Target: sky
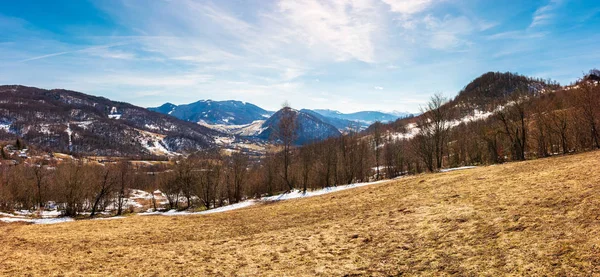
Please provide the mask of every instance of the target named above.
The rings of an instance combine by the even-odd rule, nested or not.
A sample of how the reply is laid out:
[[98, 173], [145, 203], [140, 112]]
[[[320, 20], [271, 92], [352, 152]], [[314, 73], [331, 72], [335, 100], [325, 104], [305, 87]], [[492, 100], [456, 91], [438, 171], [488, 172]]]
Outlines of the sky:
[[473, 79], [488, 71], [515, 72], [567, 84], [583, 76], [584, 72], [600, 66], [600, 3], [596, 0], [504, 0], [500, 1], [450, 0], [181, 0], [64, 0], [42, 1], [3, 1], [0, 7], [0, 84], [17, 84], [46, 88], [65, 88], [146, 107], [157, 106], [167, 102], [178, 104], [190, 103], [203, 99], [248, 101], [270, 110], [277, 110], [286, 101], [296, 108], [319, 108], [353, 112], [363, 110], [400, 111], [416, 112], [436, 92], [452, 98]]

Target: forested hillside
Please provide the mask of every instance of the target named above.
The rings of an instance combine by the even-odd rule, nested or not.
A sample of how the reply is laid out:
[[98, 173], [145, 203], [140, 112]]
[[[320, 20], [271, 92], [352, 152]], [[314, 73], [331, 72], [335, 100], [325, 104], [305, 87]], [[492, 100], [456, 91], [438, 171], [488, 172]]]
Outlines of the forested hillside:
[[116, 156], [149, 155], [166, 155], [172, 152], [189, 152], [212, 147], [215, 139], [220, 133], [202, 126], [180, 120], [125, 103], [111, 101], [105, 98], [92, 96], [77, 92], [64, 90], [47, 90], [22, 86], [0, 86], [0, 139], [9, 140], [20, 138], [28, 143], [50, 151], [96, 155]]
[[[49, 175], [42, 185], [35, 181], [36, 171], [29, 169], [32, 164], [40, 165], [44, 162], [29, 161], [21, 166], [3, 168], [0, 205], [8, 210], [16, 208], [35, 209], [47, 201], [32, 201], [41, 195], [43, 200], [68, 201], [64, 198], [52, 198], [53, 193], [70, 192], [59, 186], [66, 183], [75, 185], [77, 191], [86, 191], [73, 200], [76, 214], [90, 209], [85, 204], [97, 198], [110, 202], [124, 192], [116, 187], [143, 189], [160, 189], [168, 200], [168, 206], [155, 208], [182, 209], [195, 208], [210, 209], [239, 202], [249, 198], [298, 190], [302, 191], [381, 179], [463, 166], [494, 164], [582, 152], [600, 148], [600, 85], [592, 72], [575, 84], [563, 87], [550, 83], [511, 74], [489, 73], [473, 81], [451, 101], [435, 94], [424, 108], [422, 115], [386, 124], [377, 122], [364, 132], [338, 133], [336, 128], [288, 107], [281, 110], [266, 123], [263, 135], [274, 143], [273, 147], [261, 155], [251, 158], [245, 153], [237, 151], [221, 151], [217, 148], [205, 149], [188, 156], [178, 158], [140, 179], [120, 179], [120, 168], [127, 168], [132, 176], [141, 176], [142, 172], [131, 167], [99, 167], [88, 165], [65, 163], [50, 171], [42, 171]], [[117, 104], [101, 105], [99, 100], [86, 107], [92, 111], [82, 114], [73, 112], [71, 105], [66, 111], [79, 121], [89, 118], [88, 113], [104, 117], [100, 122], [116, 120], [108, 118], [115, 106], [124, 118], [138, 109]], [[317, 136], [331, 132], [330, 138], [310, 144], [305, 134], [297, 132], [298, 125], [309, 123]], [[489, 101], [489, 105], [475, 105], [469, 110], [466, 101], [481, 102]], [[87, 174], [99, 174], [107, 178], [92, 178], [95, 182], [82, 182], [88, 179]], [[67, 174], [75, 170], [90, 171], [85, 174]], [[136, 126], [140, 123], [126, 121], [123, 126]], [[107, 183], [101, 180], [112, 180], [107, 190], [102, 189]], [[23, 175], [27, 177], [22, 180], [16, 177]], [[11, 105], [20, 105], [16, 99]], [[164, 116], [152, 113], [160, 119]], [[49, 95], [58, 95], [50, 90]], [[16, 121], [11, 121], [10, 130]]]

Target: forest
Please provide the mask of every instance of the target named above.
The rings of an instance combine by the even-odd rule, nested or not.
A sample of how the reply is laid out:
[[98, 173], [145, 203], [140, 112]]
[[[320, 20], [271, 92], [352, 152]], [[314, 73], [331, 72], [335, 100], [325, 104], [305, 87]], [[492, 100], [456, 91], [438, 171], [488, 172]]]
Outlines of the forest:
[[[153, 210], [212, 209], [246, 200], [297, 190], [304, 191], [360, 182], [395, 178], [403, 175], [437, 171], [441, 169], [471, 165], [485, 165], [571, 154], [600, 149], [600, 85], [592, 73], [573, 85], [561, 87], [550, 81], [528, 79], [515, 74], [503, 73], [498, 75], [482, 76], [451, 100], [437, 94], [431, 97], [419, 116], [399, 120], [390, 124], [376, 123], [363, 132], [356, 132], [299, 147], [294, 145], [295, 114], [289, 106], [283, 108], [281, 121], [273, 133], [274, 150], [259, 158], [212, 149], [198, 152], [161, 165], [146, 167], [137, 166], [126, 160], [102, 164], [81, 162], [77, 160], [54, 163], [41, 159], [18, 164], [2, 163], [0, 170], [0, 211], [58, 209], [66, 216], [95, 216], [102, 212], [118, 215], [135, 211], [125, 202], [131, 189], [151, 191], [160, 190], [169, 202], [163, 205], [153, 202]], [[463, 120], [475, 111], [487, 115], [473, 120]]]

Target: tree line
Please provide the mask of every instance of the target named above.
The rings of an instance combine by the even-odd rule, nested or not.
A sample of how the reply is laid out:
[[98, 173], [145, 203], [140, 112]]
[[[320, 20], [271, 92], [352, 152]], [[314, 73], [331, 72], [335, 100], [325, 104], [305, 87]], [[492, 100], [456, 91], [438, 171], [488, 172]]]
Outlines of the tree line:
[[461, 121], [465, 114], [461, 114], [460, 105], [439, 95], [434, 95], [418, 117], [401, 120], [392, 124], [375, 123], [366, 132], [356, 132], [299, 147], [294, 146], [296, 114], [289, 106], [283, 107], [281, 120], [273, 132], [272, 139], [276, 149], [268, 152], [257, 160], [242, 153], [226, 153], [216, 150], [201, 151], [191, 155], [151, 169], [136, 167], [127, 161], [101, 165], [67, 162], [56, 165], [34, 163], [0, 167], [0, 210], [49, 208], [48, 201], [55, 201], [65, 215], [73, 216], [85, 213], [93, 216], [99, 212], [108, 210], [117, 215], [130, 210], [126, 202], [131, 188], [153, 191], [158, 189], [166, 196], [166, 204], [161, 206], [153, 200], [153, 209], [211, 209], [254, 198], [297, 190], [301, 191], [376, 180], [429, 171], [433, 172], [448, 167], [491, 164], [547, 157], [552, 155], [576, 153], [600, 148], [600, 87], [597, 82], [584, 81], [565, 89], [534, 94], [529, 90], [520, 89], [501, 95], [502, 103], [487, 110], [488, 116], [482, 120]]

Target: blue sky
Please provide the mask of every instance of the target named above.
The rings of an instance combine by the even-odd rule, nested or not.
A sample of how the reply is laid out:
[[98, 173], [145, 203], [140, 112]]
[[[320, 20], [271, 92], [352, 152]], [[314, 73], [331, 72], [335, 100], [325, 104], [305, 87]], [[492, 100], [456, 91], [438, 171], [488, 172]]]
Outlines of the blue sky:
[[363, 110], [394, 110], [415, 112], [434, 92], [453, 97], [471, 80], [488, 71], [510, 71], [537, 77], [550, 78], [565, 84], [575, 80], [588, 70], [600, 66], [600, 4], [596, 1], [554, 0], [532, 1], [416, 0], [226, 0], [216, 1], [168, 0], [111, 0], [83, 1], [64, 0], [40, 1], [4, 1], [0, 7], [0, 84], [19, 84], [48, 88], [66, 88], [144, 106], [153, 106], [168, 102], [179, 104], [205, 99], [223, 100], [232, 99], [247, 101], [275, 111], [287, 99], [295, 108], [328, 108], [349, 112]]

